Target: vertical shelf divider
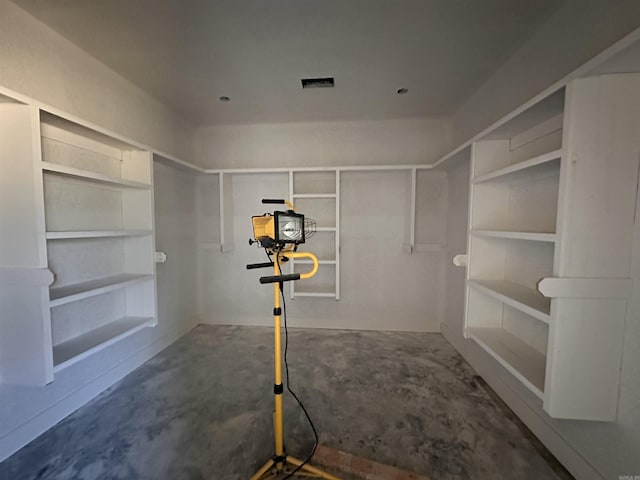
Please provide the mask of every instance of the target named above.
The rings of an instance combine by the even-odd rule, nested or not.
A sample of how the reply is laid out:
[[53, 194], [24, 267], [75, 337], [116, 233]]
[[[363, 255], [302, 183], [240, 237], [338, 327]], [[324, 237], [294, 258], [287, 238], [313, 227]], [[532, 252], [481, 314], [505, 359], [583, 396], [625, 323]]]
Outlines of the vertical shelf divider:
[[233, 235], [233, 201], [232, 178], [232, 174], [221, 172], [219, 174], [219, 210], [220, 220], [220, 252], [227, 253], [234, 250]]
[[340, 175], [340, 170], [336, 168], [335, 175], [336, 182], [335, 189], [336, 196], [335, 205], [336, 210], [335, 215], [336, 220], [335, 243], [335, 272], [336, 300], [340, 300], [340, 233], [341, 229], [340, 214], [340, 194], [341, 190]]
[[[288, 174], [288, 179], [289, 201], [297, 208], [294, 201], [294, 171], [289, 169]], [[295, 299], [295, 287], [296, 281], [291, 281], [293, 282], [288, 282], [289, 286], [290, 295], [290, 299]], [[290, 258], [289, 273], [293, 275], [295, 268], [295, 260]]]

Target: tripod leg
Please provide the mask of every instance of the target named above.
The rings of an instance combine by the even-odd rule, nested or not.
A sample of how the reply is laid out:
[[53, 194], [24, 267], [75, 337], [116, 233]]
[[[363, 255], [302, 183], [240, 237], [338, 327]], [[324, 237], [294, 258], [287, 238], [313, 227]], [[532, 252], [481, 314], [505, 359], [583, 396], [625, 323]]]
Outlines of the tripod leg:
[[[326, 480], [341, 480], [339, 478], [329, 474], [320, 469], [306, 463], [301, 469], [302, 472], [308, 472]], [[287, 462], [296, 466], [296, 467], [302, 465], [303, 463], [302, 461], [293, 457], [287, 455], [286, 460]]]
[[264, 474], [268, 472], [274, 465], [274, 464], [273, 460], [269, 460], [252, 476], [250, 480], [260, 480], [263, 478]]

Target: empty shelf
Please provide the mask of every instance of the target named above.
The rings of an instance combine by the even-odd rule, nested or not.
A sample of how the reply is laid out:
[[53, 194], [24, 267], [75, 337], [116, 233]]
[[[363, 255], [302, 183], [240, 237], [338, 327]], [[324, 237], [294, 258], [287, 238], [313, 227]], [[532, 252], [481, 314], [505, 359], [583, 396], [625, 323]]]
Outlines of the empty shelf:
[[61, 239], [70, 239], [93, 238], [116, 237], [141, 236], [149, 235], [153, 232], [149, 230], [106, 230], [98, 231], [88, 230], [86, 231], [50, 231], [46, 233], [46, 238], [50, 240]]
[[293, 198], [305, 199], [322, 198], [335, 198], [338, 196], [334, 193], [308, 193], [304, 194], [293, 194]]
[[152, 185], [139, 182], [113, 177], [106, 175], [57, 164], [43, 161], [41, 164], [43, 170], [51, 173], [83, 179], [88, 181], [101, 183], [131, 188], [144, 189], [150, 189]]
[[556, 233], [545, 233], [533, 232], [513, 231], [490, 230], [472, 230], [471, 234], [475, 236], [484, 237], [525, 240], [549, 242], [556, 242]]
[[535, 394], [542, 399], [544, 390], [546, 363], [546, 356], [531, 347], [515, 336], [499, 328], [468, 328], [467, 335], [474, 340], [503, 366], [522, 382]]
[[297, 297], [310, 297], [331, 298], [335, 298], [337, 293], [333, 292], [305, 292], [295, 291], [294, 296]]
[[54, 371], [58, 371], [99, 350], [143, 328], [156, 325], [155, 319], [148, 317], [126, 317], [114, 321], [71, 339], [54, 346], [53, 349]]
[[525, 313], [546, 323], [549, 323], [550, 304], [550, 300], [535, 290], [520, 285], [515, 283], [501, 280], [482, 280], [474, 279], [468, 281], [469, 286], [504, 303]]
[[153, 278], [153, 275], [143, 274], [121, 274], [66, 286], [54, 287], [50, 289], [50, 307], [53, 307], [76, 301], [125, 287], [129, 285], [147, 280]]
[[562, 154], [562, 150], [557, 150], [511, 165], [477, 177], [473, 179], [472, 183], [480, 183], [488, 181], [501, 181], [510, 182], [515, 181], [524, 174], [525, 177], [530, 175], [534, 170], [539, 171], [552, 171], [559, 170], [559, 161]]

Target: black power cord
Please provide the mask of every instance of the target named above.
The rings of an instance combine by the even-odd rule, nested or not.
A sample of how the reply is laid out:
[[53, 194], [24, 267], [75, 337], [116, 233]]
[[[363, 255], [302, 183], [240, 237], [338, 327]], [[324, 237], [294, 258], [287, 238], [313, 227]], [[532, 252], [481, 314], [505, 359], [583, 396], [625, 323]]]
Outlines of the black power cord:
[[[288, 479], [292, 477], [310, 461], [315, 453], [319, 442], [319, 438], [315, 427], [306, 409], [301, 401], [291, 388], [290, 386], [288, 360], [287, 362], [288, 344], [288, 333], [285, 294], [281, 283], [280, 288], [283, 310], [283, 318], [285, 333], [285, 343], [284, 358], [286, 385], [287, 389], [297, 402], [302, 410], [314, 434], [314, 444], [312, 450], [306, 459], [283, 479], [284, 480]], [[282, 274], [280, 262], [278, 254], [276, 252], [276, 261], [279, 273]], [[267, 255], [271, 261], [271, 257], [267, 251]]]

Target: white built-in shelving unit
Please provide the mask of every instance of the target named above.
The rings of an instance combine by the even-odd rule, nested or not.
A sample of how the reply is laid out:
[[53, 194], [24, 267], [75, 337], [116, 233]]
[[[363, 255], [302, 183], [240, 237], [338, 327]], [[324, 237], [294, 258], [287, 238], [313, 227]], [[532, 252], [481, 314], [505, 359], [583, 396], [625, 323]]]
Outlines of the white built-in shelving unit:
[[540, 399], [551, 417], [590, 420], [615, 419], [626, 299], [622, 292], [628, 280], [640, 144], [637, 134], [640, 124], [640, 76], [633, 74], [602, 76], [575, 80], [473, 142], [471, 150], [471, 168], [465, 328], [465, 336], [474, 341]]
[[43, 108], [0, 96], [0, 164], [7, 175], [2, 176], [0, 194], [3, 250], [0, 254], [0, 280], [3, 299], [1, 312], [4, 320], [0, 324], [0, 382], [42, 386], [52, 381], [56, 372], [141, 329], [157, 323], [154, 241], [152, 152], [98, 129]]
[[54, 371], [65, 367], [95, 351], [144, 327], [157, 325], [153, 224], [152, 153], [56, 116], [42, 112], [40, 122], [42, 160], [40, 166], [43, 178], [48, 266], [56, 277], [49, 290]]
[[477, 342], [539, 397], [544, 399], [545, 364], [550, 316], [550, 301], [536, 290], [538, 280], [553, 274], [560, 166], [562, 155], [562, 131], [564, 104], [564, 90], [560, 90], [530, 111], [518, 117], [473, 145], [471, 151], [472, 158], [470, 224], [468, 244], [469, 263], [467, 273], [466, 335]]

